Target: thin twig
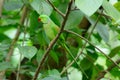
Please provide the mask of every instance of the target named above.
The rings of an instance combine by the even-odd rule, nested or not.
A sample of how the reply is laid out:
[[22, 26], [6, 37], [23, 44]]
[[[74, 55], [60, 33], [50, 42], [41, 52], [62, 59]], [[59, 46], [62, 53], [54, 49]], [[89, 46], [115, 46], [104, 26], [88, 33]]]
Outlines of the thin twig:
[[69, 4], [67, 9], [66, 14], [62, 23], [60, 30], [56, 36], [50, 43], [48, 47], [41, 60], [39, 64], [37, 69], [36, 70], [35, 74], [32, 80], [36, 80], [40, 71], [42, 66], [45, 61], [46, 57], [48, 56], [50, 51], [54, 45], [57, 41], [63, 31], [68, 18], [71, 8], [73, 1], [74, 0], [71, 0]]
[[68, 30], [64, 30], [64, 31], [75, 35], [82, 39], [94, 47], [99, 51], [107, 58], [112, 62], [113, 62], [113, 64], [117, 66], [119, 68], [120, 68], [116, 62], [115, 62], [108, 56], [101, 50], [92, 43], [85, 38], [78, 34], [72, 31]]
[[[117, 67], [115, 66], [117, 65], [113, 64], [110, 66], [105, 70], [99, 73], [99, 75], [97, 79], [95, 80], [101, 80], [99, 79], [103, 78], [106, 73], [111, 71], [114, 67]], [[120, 63], [120, 59], [119, 58], [116, 62], [118, 65]]]
[[64, 19], [65, 15], [52, 4], [50, 0], [47, 0], [47, 1], [57, 13], [59, 13]]
[[[99, 15], [94, 25], [93, 26], [93, 27], [87, 38], [88, 39], [89, 39], [91, 35], [93, 32], [93, 31], [95, 28], [101, 16], [102, 15]], [[82, 47], [81, 50], [75, 58], [75, 60], [77, 60], [81, 54], [82, 54], [85, 47], [86, 47], [87, 41], [86, 41]], [[75, 62], [73, 61], [66, 67], [65, 67], [61, 73], [62, 75], [66, 70], [67, 69]], [[101, 14], [103, 11], [102, 9]]]
[[[20, 26], [18, 26], [18, 28], [14, 38], [9, 49], [8, 55], [6, 59], [7, 62], [11, 61], [10, 60], [10, 58], [13, 52], [14, 48], [15, 45], [18, 39], [21, 32], [20, 31]], [[24, 6], [23, 11], [23, 13], [20, 20], [20, 25], [23, 25], [26, 17], [27, 15], [27, 8], [28, 7]]]
[[[9, 50], [6, 58], [6, 62], [9, 62], [13, 52], [14, 48], [15, 45], [19, 37], [21, 32], [20, 31], [20, 26], [18, 26], [18, 28], [14, 38], [9, 48]], [[22, 15], [20, 21], [20, 25], [23, 25], [27, 14], [27, 8], [28, 7], [24, 6]], [[6, 71], [2, 71], [0, 75], [0, 80], [3, 79], [4, 76]]]
[[[22, 57], [22, 53], [20, 53], [20, 59], [19, 60], [17, 73], [16, 80], [19, 80], [20, 75], [21, 63]], [[22, 44], [21, 46], [24, 46], [26, 37], [26, 31], [27, 27], [26, 26], [22, 27], [24, 28], [24, 33], [23, 31], [24, 34]]]

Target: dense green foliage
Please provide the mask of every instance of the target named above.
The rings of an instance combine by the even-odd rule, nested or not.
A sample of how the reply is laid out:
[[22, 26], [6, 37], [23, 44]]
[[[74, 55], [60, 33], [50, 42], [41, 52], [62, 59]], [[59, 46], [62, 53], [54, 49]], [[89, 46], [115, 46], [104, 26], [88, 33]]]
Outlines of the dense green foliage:
[[[0, 2], [0, 4], [3, 4], [2, 14], [0, 17], [0, 75], [5, 76], [1, 78], [12, 80], [31, 80], [35, 76], [36, 70], [40, 64], [43, 62], [42, 68], [41, 66], [37, 80], [101, 80], [120, 80], [120, 2], [118, 1], [113, 5], [107, 0], [4, 0], [4, 4]], [[66, 50], [65, 47], [61, 46], [62, 39], [58, 38], [55, 43], [51, 48], [49, 53], [47, 56], [43, 57], [46, 52], [52, 43], [51, 42], [52, 40], [48, 38], [43, 27], [44, 23], [38, 21], [38, 17], [42, 14], [47, 15], [59, 28], [64, 27], [64, 31], [62, 33], [62, 37], [65, 39], [64, 44], [68, 47], [69, 51]], [[65, 18], [68, 7], [70, 1], [73, 1], [70, 12], [68, 15], [68, 18]], [[68, 66], [72, 61], [74, 63], [68, 67]], [[63, 23], [66, 19], [65, 25]], [[51, 27], [51, 25], [48, 26]], [[45, 60], [42, 59], [45, 58]], [[68, 53], [73, 53], [71, 54]], [[4, 73], [1, 72], [6, 72]]]

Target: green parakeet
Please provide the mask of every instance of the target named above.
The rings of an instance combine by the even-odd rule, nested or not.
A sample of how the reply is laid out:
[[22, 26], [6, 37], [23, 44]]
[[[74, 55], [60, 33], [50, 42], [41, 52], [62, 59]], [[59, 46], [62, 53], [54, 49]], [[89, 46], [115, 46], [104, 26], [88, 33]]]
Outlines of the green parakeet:
[[[60, 29], [49, 17], [50, 16], [44, 15], [40, 15], [38, 19], [39, 22], [43, 22], [43, 26], [45, 33], [50, 40], [54, 39]], [[68, 53], [71, 53], [68, 47], [66, 46], [64, 37], [61, 33], [61, 35], [59, 39], [58, 44], [62, 46], [64, 48], [65, 48]]]
[[[48, 37], [50, 40], [54, 39], [57, 34], [58, 33], [60, 29], [49, 17], [50, 16], [44, 15], [40, 15], [38, 19], [39, 22], [43, 22], [43, 26], [45, 33]], [[77, 63], [77, 61], [75, 59], [73, 55], [65, 43], [65, 40], [63, 35], [61, 33], [61, 35], [59, 39], [58, 44], [62, 46], [73, 59], [79, 67], [80, 67]], [[83, 72], [82, 68], [81, 69]]]
[[[50, 16], [44, 15], [40, 15], [38, 19], [39, 23], [40, 21], [43, 22], [43, 26], [45, 33], [50, 40], [52, 40], [54, 37], [55, 39], [55, 37], [58, 32], [60, 28], [48, 17]], [[63, 39], [65, 38], [63, 37], [62, 37]], [[61, 36], [60, 35], [60, 37], [61, 37]]]
[[[45, 33], [50, 40], [54, 39], [57, 34], [58, 33], [60, 29], [49, 17], [50, 16], [44, 15], [40, 15], [38, 19], [39, 22], [43, 22], [43, 26]], [[77, 62], [74, 57], [73, 55], [65, 43], [65, 40], [63, 35], [61, 34], [60, 38], [59, 39], [58, 44], [62, 46], [73, 59], [79, 67], [80, 67], [77, 63]], [[82, 69], [81, 67], [81, 71], [82, 70], [84, 74], [85, 74], [83, 70]]]

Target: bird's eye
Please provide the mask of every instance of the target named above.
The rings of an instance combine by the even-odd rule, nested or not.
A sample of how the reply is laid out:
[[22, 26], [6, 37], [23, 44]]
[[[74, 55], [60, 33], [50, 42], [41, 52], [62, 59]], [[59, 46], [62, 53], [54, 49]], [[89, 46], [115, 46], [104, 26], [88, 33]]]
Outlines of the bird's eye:
[[42, 19], [38, 18], [38, 22], [41, 22], [41, 20]]

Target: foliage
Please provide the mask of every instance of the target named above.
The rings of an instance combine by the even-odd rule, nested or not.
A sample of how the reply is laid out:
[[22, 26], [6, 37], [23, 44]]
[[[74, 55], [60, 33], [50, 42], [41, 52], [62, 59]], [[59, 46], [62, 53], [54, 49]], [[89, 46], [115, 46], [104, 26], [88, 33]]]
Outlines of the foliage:
[[[5, 0], [4, 3], [0, 3], [3, 4], [3, 9], [1, 6], [1, 10], [2, 16], [0, 16], [0, 71], [0, 76], [5, 76], [4, 79], [13, 80], [30, 80], [34, 78], [37, 78], [37, 80], [93, 80], [97, 80], [101, 79], [104, 80], [108, 79], [113, 80], [120, 80], [120, 75], [119, 77], [120, 71], [120, 33], [120, 2], [118, 1], [113, 5], [107, 0]], [[43, 28], [44, 23], [38, 21], [38, 17], [42, 14], [49, 16], [52, 21], [60, 28], [64, 27], [64, 29], [61, 33], [65, 39], [65, 43], [66, 47], [70, 50], [68, 51], [58, 43], [63, 41], [58, 37], [58, 41], [56, 37], [55, 43], [49, 39], [45, 32]], [[74, 1], [71, 6], [71, 10], [68, 9], [68, 5], [70, 5], [70, 1]], [[40, 73], [36, 77], [35, 76], [36, 72]], [[41, 65], [40, 72], [38, 69]], [[68, 18], [64, 18], [67, 16], [68, 14]], [[47, 50], [49, 54], [46, 54]], [[5, 74], [1, 74], [3, 71]], [[70, 11], [70, 13], [66, 13]], [[74, 63], [71, 65], [69, 64]], [[73, 53], [71, 54], [68, 53]]]

